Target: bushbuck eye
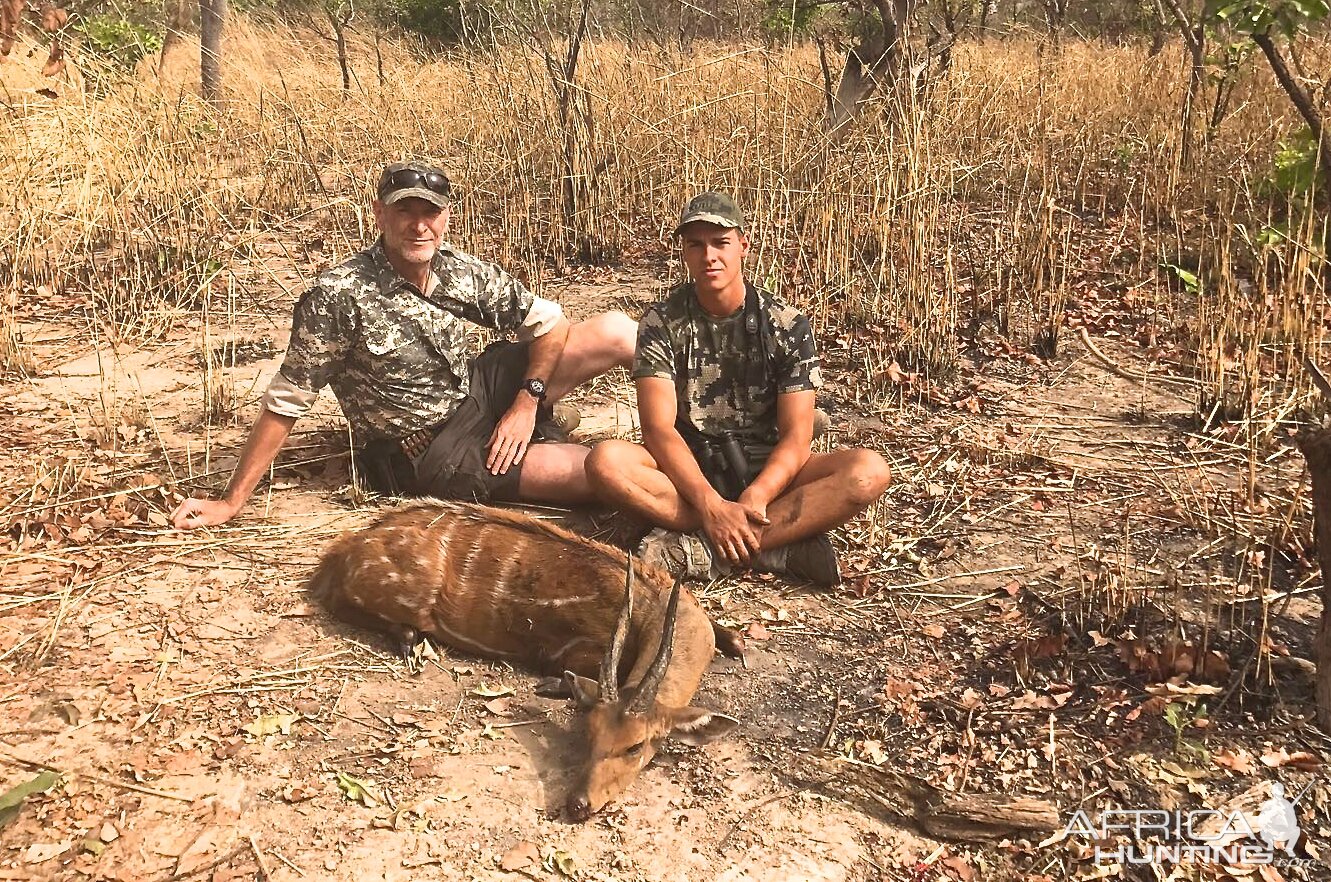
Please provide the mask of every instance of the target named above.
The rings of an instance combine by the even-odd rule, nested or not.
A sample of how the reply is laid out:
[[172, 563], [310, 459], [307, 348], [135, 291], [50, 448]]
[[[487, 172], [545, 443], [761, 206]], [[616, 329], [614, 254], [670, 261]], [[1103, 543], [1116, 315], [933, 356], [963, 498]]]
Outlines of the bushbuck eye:
[[642, 741], [630, 746], [625, 752], [626, 755], [633, 756], [640, 754], [645, 745], [645, 741]]

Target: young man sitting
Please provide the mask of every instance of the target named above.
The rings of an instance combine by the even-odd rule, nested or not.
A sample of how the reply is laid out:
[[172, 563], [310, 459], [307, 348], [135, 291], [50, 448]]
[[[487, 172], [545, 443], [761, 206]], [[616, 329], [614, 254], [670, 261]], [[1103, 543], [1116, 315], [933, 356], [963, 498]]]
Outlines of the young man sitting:
[[688, 202], [676, 230], [691, 280], [648, 309], [640, 322], [634, 367], [643, 443], [611, 440], [597, 446], [586, 461], [588, 479], [602, 501], [637, 514], [659, 526], [643, 541], [642, 557], [688, 578], [705, 579], [746, 567], [787, 574], [827, 587], [839, 581], [838, 560], [824, 531], [844, 523], [879, 497], [890, 483], [890, 469], [881, 455], [865, 448], [812, 454], [816, 389], [821, 385], [820, 366], [808, 318], [744, 279], [743, 262], [751, 247], [741, 212], [730, 197], [709, 191]]

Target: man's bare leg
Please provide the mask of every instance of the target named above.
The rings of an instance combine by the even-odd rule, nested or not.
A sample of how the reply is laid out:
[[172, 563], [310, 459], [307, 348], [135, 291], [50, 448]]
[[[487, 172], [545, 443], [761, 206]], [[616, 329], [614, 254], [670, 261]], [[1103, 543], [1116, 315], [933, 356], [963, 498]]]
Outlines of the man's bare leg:
[[850, 449], [812, 454], [786, 491], [768, 506], [767, 514], [771, 524], [764, 528], [760, 538], [763, 548], [777, 548], [818, 534], [847, 522], [879, 498], [890, 484], [890, 468], [880, 453], [866, 449]]
[[[849, 520], [882, 495], [890, 482], [890, 469], [881, 455], [871, 450], [857, 449], [812, 454], [787, 491], [768, 506], [767, 514], [771, 524], [763, 529], [760, 538], [763, 549], [777, 548], [816, 535]], [[652, 523], [675, 531], [694, 532], [702, 526], [698, 513], [681, 498], [667, 476], [660, 471], [652, 455], [642, 446], [624, 441], [608, 441], [596, 446], [586, 464], [587, 476], [598, 496], [608, 503], [634, 512]]]
[[551, 401], [561, 398], [580, 385], [616, 366], [631, 367], [636, 344], [637, 322], [623, 312], [611, 311], [571, 325], [562, 356], [547, 384], [547, 393]]
[[600, 499], [615, 508], [632, 512], [652, 524], [676, 531], [691, 532], [701, 528], [701, 520], [696, 510], [681, 497], [667, 475], [659, 469], [654, 457], [641, 445], [621, 440], [608, 440], [597, 445], [591, 452], [586, 463], [588, 480]]
[[584, 463], [590, 449], [577, 444], [542, 443], [530, 445], [524, 457], [519, 482], [519, 498], [525, 501], [556, 503], [562, 505], [579, 505], [594, 502], [596, 498], [585, 473]]

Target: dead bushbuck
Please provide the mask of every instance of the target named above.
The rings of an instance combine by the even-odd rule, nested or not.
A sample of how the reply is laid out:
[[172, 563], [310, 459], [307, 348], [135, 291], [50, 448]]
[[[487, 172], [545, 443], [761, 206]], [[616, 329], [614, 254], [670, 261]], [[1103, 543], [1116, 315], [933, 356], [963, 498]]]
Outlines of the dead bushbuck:
[[474, 505], [424, 501], [397, 508], [367, 528], [341, 537], [327, 550], [310, 580], [309, 593], [340, 619], [389, 634], [409, 648], [424, 634], [462, 651], [563, 675], [567, 688], [585, 714], [588, 758], [566, 802], [570, 817], [582, 821], [620, 795], [652, 759], [659, 743], [668, 737], [699, 745], [735, 728], [737, 720], [690, 704], [720, 639], [722, 649], [737, 655], [740, 643], [734, 634], [715, 627], [696, 600], [662, 571], [631, 560], [623, 552], [519, 513]]

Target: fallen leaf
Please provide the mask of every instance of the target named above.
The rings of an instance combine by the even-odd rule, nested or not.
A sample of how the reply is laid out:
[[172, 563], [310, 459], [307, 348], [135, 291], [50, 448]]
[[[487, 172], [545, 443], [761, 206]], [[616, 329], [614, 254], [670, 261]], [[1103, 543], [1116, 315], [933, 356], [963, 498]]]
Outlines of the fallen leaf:
[[576, 861], [571, 853], [556, 849], [551, 852], [544, 863], [545, 868], [549, 871], [556, 871], [567, 877], [573, 877], [577, 870]]
[[510, 706], [512, 699], [507, 697], [493, 699], [484, 703], [483, 707], [490, 713], [497, 716], [510, 716]]
[[260, 716], [250, 723], [243, 726], [242, 730], [257, 737], [278, 734], [290, 735], [293, 724], [301, 719], [301, 714], [277, 714], [273, 715]]
[[499, 867], [506, 872], [514, 872], [539, 865], [540, 861], [540, 854], [536, 845], [528, 841], [521, 841], [507, 851], [499, 860]]
[[42, 863], [59, 856], [70, 850], [71, 843], [33, 843], [23, 853], [23, 861], [30, 864]]
[[480, 685], [470, 691], [470, 695], [486, 698], [495, 698], [514, 694], [514, 689], [504, 686], [493, 686], [483, 681]]
[[336, 775], [337, 785], [348, 801], [357, 802], [367, 807], [373, 807], [381, 801], [368, 783], [339, 771]]
[[952, 876], [961, 882], [972, 882], [975, 878], [975, 872], [967, 860], [960, 856], [949, 856], [938, 861]]
[[888, 758], [887, 754], [883, 751], [881, 741], [871, 739], [864, 741], [861, 751], [861, 755], [876, 765], [881, 765], [886, 762]]
[[1227, 748], [1213, 754], [1213, 759], [1216, 765], [1240, 775], [1252, 775], [1254, 771], [1252, 755], [1247, 751], [1240, 748], [1234, 751]]
[[293, 784], [284, 789], [281, 793], [281, 797], [285, 802], [290, 803], [305, 801], [310, 799], [317, 795], [316, 791], [303, 785]]
[[767, 628], [760, 622], [755, 621], [749, 624], [745, 631], [745, 635], [751, 639], [758, 641], [765, 641], [770, 639], [771, 635]]
[[983, 704], [984, 700], [983, 696], [977, 691], [971, 687], [967, 687], [964, 691], [959, 702], [962, 707], [967, 710], [972, 710]]
[[1309, 752], [1301, 751], [1290, 754], [1283, 747], [1277, 750], [1270, 750], [1261, 756], [1261, 762], [1268, 767], [1276, 768], [1288, 765], [1306, 771], [1315, 771], [1320, 767], [1321, 761], [1319, 757]]
[[46, 770], [26, 782], [17, 785], [0, 795], [0, 829], [17, 817], [24, 801], [28, 796], [46, 792], [58, 784], [61, 778], [60, 774], [54, 771]]
[[1054, 709], [1059, 706], [1053, 697], [1038, 694], [1029, 690], [1012, 702], [1013, 709]]
[[945, 632], [942, 626], [936, 623], [924, 626], [921, 630], [924, 635], [934, 639], [939, 639], [943, 637]]
[[1165, 682], [1149, 685], [1144, 690], [1154, 696], [1162, 697], [1179, 696], [1186, 696], [1199, 697], [1219, 694], [1223, 691], [1220, 687], [1198, 684]]

